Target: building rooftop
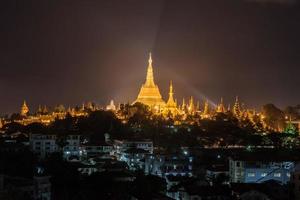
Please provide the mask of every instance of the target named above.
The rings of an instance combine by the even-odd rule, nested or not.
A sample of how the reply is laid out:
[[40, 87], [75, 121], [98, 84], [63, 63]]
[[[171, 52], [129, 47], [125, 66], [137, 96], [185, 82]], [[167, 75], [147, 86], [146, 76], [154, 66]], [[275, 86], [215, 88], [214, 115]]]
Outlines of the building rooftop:
[[108, 143], [104, 141], [98, 141], [100, 140], [96, 141], [90, 141], [87, 143], [83, 145], [86, 146], [112, 146], [114, 145], [108, 144]]
[[150, 152], [146, 150], [139, 148], [130, 148], [126, 150], [125, 153], [130, 154], [149, 154]]

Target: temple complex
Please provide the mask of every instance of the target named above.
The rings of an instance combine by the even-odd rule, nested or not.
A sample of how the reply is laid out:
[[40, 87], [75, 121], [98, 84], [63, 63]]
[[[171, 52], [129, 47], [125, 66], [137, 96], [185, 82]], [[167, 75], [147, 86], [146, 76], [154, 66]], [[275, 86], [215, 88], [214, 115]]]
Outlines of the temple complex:
[[[194, 116], [194, 119], [207, 119], [211, 120], [216, 119], [213, 117], [221, 113], [232, 113], [240, 122], [248, 118], [254, 125], [258, 116], [263, 123], [264, 119], [262, 115], [257, 114], [254, 110], [244, 109], [241, 105], [237, 96], [233, 108], [225, 108], [225, 106], [222, 97], [220, 101], [216, 106], [209, 104], [208, 100], [205, 100], [203, 105], [200, 106], [199, 100], [196, 104], [192, 95], [186, 102], [184, 98], [179, 106], [174, 96], [174, 90], [172, 81], [170, 81], [169, 92], [167, 101], [165, 102], [161, 95], [158, 85], [155, 84], [151, 53], [150, 53], [148, 61], [147, 73], [145, 82], [141, 87], [138, 95], [136, 99], [132, 104], [139, 103], [149, 106], [149, 107], [153, 114], [161, 115], [166, 118], [177, 118], [175, 123], [180, 124], [180, 120], [190, 120], [190, 123], [195, 123], [190, 116]], [[39, 105], [37, 111], [29, 113], [29, 109], [25, 101], [23, 103], [20, 110], [19, 117], [13, 119], [12, 121], [17, 122], [21, 124], [26, 125], [36, 122], [48, 125], [55, 121], [55, 119], [63, 119], [69, 115], [73, 117], [86, 116], [93, 111], [100, 110], [109, 110], [115, 113], [120, 120], [124, 123], [131, 114], [134, 109], [130, 109], [130, 105], [129, 103], [116, 106], [112, 99], [109, 104], [103, 108], [96, 105], [90, 102], [72, 108], [69, 106], [66, 110], [63, 105], [59, 105], [52, 109]], [[0, 127], [8, 121], [5, 120], [1, 120]]]

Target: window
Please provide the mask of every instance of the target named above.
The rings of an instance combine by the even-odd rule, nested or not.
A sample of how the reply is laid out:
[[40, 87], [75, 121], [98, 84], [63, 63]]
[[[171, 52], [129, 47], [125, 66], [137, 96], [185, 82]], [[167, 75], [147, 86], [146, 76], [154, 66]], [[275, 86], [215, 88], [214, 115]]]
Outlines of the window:
[[247, 176], [250, 177], [255, 177], [255, 173], [251, 172], [250, 174], [249, 172]]
[[267, 173], [261, 173], [261, 177], [266, 177], [267, 175]]
[[288, 171], [286, 175], [288, 177], [290, 177], [291, 175]]
[[240, 162], [236, 162], [236, 167], [240, 167]]
[[281, 173], [274, 173], [274, 177], [281, 177]]

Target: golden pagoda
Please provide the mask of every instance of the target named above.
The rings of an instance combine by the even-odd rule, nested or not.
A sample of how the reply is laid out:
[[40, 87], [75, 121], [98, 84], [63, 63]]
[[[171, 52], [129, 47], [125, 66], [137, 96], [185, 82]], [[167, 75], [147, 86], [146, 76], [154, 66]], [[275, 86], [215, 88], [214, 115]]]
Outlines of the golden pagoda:
[[234, 103], [233, 109], [233, 113], [235, 117], [240, 118], [241, 116], [241, 110], [238, 96], [236, 96], [235, 105]]
[[225, 113], [226, 110], [223, 102], [223, 98], [221, 98], [220, 103], [217, 107], [216, 112], [219, 113]]
[[204, 104], [204, 108], [203, 112], [201, 116], [203, 119], [206, 119], [210, 117], [209, 110], [209, 105], [208, 100], [205, 100]]
[[189, 101], [188, 110], [189, 114], [194, 114], [195, 113], [195, 109], [194, 100], [192, 96], [191, 96]]
[[170, 83], [169, 93], [169, 97], [164, 110], [164, 113], [167, 114], [171, 113], [174, 117], [174, 115], [178, 115], [179, 114], [179, 110], [177, 108], [177, 103], [174, 99], [174, 95], [172, 81]]
[[21, 108], [20, 115], [23, 116], [27, 116], [27, 115], [29, 111], [29, 109], [27, 105], [25, 99]]
[[138, 102], [149, 106], [152, 108], [154, 108], [158, 110], [156, 111], [161, 111], [165, 106], [166, 104], [162, 98], [158, 86], [154, 83], [154, 79], [151, 54], [150, 52], [148, 63], [148, 67], [147, 72], [146, 81], [142, 86], [139, 93], [137, 98], [134, 102], [134, 103]]

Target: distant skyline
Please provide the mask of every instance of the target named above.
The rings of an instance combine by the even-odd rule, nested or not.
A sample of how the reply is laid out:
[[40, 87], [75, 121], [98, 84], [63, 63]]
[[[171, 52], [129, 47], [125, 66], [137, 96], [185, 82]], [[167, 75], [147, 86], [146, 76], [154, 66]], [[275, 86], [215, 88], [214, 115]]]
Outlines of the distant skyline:
[[295, 0], [180, 0], [157, 0], [151, 1], [129, 0], [91, 1], [46, 1], [30, 0], [25, 2], [9, 0], [1, 2], [0, 10], [0, 88], [1, 92], [0, 115], [18, 112], [23, 101], [26, 100], [30, 108], [35, 110], [39, 104], [52, 106], [63, 103], [66, 107], [77, 105], [90, 101], [105, 105], [113, 98], [116, 102], [130, 102], [134, 101], [145, 78], [149, 52], [152, 52], [155, 81], [159, 86], [163, 99], [167, 99], [169, 81], [173, 81], [175, 96], [180, 103], [183, 97], [193, 96], [197, 101], [207, 98], [217, 104], [222, 96], [226, 104], [233, 103], [236, 95], [248, 108], [260, 108], [263, 104], [272, 103], [281, 108], [291, 105], [300, 104], [300, 93], [298, 88], [300, 84], [300, 3]]

